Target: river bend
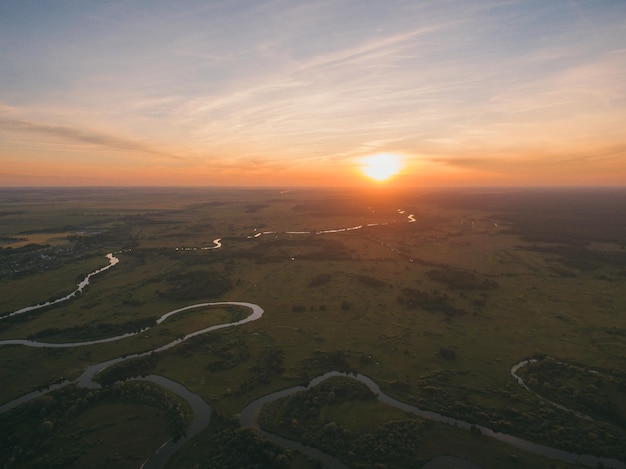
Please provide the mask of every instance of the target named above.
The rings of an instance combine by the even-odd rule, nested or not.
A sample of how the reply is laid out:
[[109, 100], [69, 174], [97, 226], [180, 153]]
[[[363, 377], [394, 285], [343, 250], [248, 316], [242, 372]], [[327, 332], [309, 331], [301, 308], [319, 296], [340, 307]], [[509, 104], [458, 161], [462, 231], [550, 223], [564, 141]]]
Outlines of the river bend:
[[[567, 462], [582, 464], [593, 467], [603, 464], [606, 468], [626, 469], [626, 463], [613, 459], [572, 453], [531, 442], [484, 427], [422, 409], [397, 400], [383, 393], [377, 383], [362, 374], [349, 374], [333, 371], [315, 378], [306, 386], [298, 386], [271, 393], [254, 401], [242, 410], [240, 421], [241, 426], [256, 428], [262, 435], [281, 446], [308, 454], [334, 469], [347, 469], [346, 465], [338, 459], [319, 450], [262, 430], [256, 422], [260, 409], [269, 402], [309, 389], [334, 376], [343, 376], [358, 380], [375, 393], [380, 401], [409, 413], [467, 430], [477, 428], [484, 435], [512, 445], [532, 453]], [[87, 388], [98, 388], [102, 386], [93, 379], [97, 374], [108, 367], [126, 360], [164, 351], [198, 335], [229, 327], [235, 327], [261, 318], [264, 312], [260, 306], [251, 303], [225, 301], [194, 304], [166, 312], [156, 322], [157, 326], [176, 314], [194, 309], [215, 306], [233, 305], [250, 308], [251, 314], [242, 320], [212, 326], [194, 331], [169, 343], [144, 352], [119, 357], [89, 366], [75, 381], [66, 380], [50, 386], [46, 390], [32, 392], [0, 406], [0, 414], [37, 397], [72, 383]], [[175, 442], [171, 440], [167, 441], [141, 466], [147, 469], [162, 467], [170, 456], [189, 439], [206, 427], [210, 418], [211, 409], [201, 397], [191, 392], [179, 383], [157, 375], [131, 379], [143, 380], [155, 383], [177, 394], [189, 403], [193, 412], [193, 417], [184, 437]], [[0, 345], [18, 345], [47, 348], [63, 348], [93, 345], [122, 340], [150, 329], [146, 328], [136, 332], [131, 332], [112, 337], [89, 341], [64, 343], [48, 343], [22, 339], [0, 340]], [[110, 264], [87, 275], [72, 293], [56, 300], [23, 308], [0, 318], [2, 319], [60, 303], [74, 297], [88, 285], [90, 278], [118, 264], [120, 260], [111, 253], [107, 255]], [[308, 232], [286, 232], [286, 234], [321, 234], [342, 232], [363, 229], [363, 224], [354, 227]], [[526, 360], [513, 366], [510, 372], [518, 383], [528, 389], [525, 383], [515, 372], [530, 362]], [[195, 250], [216, 249], [221, 247], [221, 238], [216, 238], [213, 246], [198, 248], [177, 248], [177, 250]], [[278, 232], [256, 232], [252, 238]], [[415, 222], [414, 215], [408, 215], [408, 222]], [[386, 223], [364, 225], [367, 226], [386, 225]]]
[[482, 435], [498, 440], [534, 454], [570, 463], [581, 464], [590, 467], [603, 467], [617, 469], [626, 469], [626, 464], [622, 461], [585, 454], [576, 454], [525, 440], [515, 436], [495, 431], [485, 426], [472, 424], [459, 419], [442, 415], [435, 412], [424, 410], [393, 398], [383, 393], [378, 384], [368, 377], [359, 373], [354, 374], [332, 371], [315, 378], [306, 386], [297, 386], [272, 393], [255, 400], [243, 409], [240, 414], [240, 425], [258, 429], [269, 439], [275, 443], [293, 450], [298, 450], [323, 462], [331, 469], [347, 469], [346, 465], [338, 459], [319, 450], [262, 430], [257, 421], [259, 413], [262, 407], [271, 402], [314, 387], [330, 378], [340, 376], [354, 379], [364, 384], [376, 395], [378, 400], [395, 408], [419, 417], [439, 422], [469, 431], [473, 428], [480, 430]]

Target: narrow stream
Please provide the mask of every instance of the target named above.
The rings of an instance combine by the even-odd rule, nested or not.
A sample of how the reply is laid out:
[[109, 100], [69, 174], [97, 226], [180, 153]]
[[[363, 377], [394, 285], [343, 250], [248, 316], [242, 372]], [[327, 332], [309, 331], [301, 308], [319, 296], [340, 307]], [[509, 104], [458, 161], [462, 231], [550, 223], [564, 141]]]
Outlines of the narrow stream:
[[53, 305], [66, 301], [76, 296], [77, 294], [82, 292], [85, 287], [89, 285], [91, 277], [107, 270], [119, 263], [119, 258], [115, 257], [111, 252], [106, 256], [109, 260], [109, 264], [88, 274], [77, 286], [77, 289], [65, 296], [52, 301], [50, 301], [23, 308], [15, 311], [7, 315], [0, 317], [0, 320], [10, 317], [28, 312]]

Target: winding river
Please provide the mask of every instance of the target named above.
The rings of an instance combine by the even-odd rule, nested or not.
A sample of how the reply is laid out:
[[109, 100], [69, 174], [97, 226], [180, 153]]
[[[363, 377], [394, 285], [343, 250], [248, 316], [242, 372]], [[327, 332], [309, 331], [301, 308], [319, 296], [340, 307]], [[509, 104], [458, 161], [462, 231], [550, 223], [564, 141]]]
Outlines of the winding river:
[[378, 400], [386, 404], [403, 411], [417, 416], [467, 430], [478, 429], [482, 435], [498, 440], [529, 452], [535, 454], [570, 463], [582, 464], [591, 467], [598, 467], [601, 463], [605, 468], [626, 469], [625, 463], [615, 459], [598, 457], [592, 455], [572, 453], [532, 442], [507, 434], [495, 431], [487, 427], [473, 424], [454, 418], [442, 415], [435, 412], [424, 410], [393, 398], [383, 393], [378, 384], [368, 377], [359, 373], [354, 374], [332, 371], [315, 378], [306, 386], [297, 386], [272, 393], [255, 400], [242, 410], [240, 420], [240, 425], [256, 428], [267, 438], [275, 443], [293, 450], [298, 450], [323, 462], [331, 469], [347, 469], [347, 466], [337, 459], [315, 448], [309, 447], [262, 430], [259, 426], [257, 420], [260, 411], [263, 406], [271, 402], [314, 387], [330, 378], [340, 376], [354, 379], [365, 385], [376, 395]]
[[[275, 235], [279, 234], [298, 235], [316, 235], [337, 233], [360, 230], [366, 227], [383, 226], [387, 226], [389, 222], [382, 222], [380, 223], [371, 223], [364, 225], [358, 225], [349, 227], [311, 231], [304, 230], [302, 231], [256, 231], [247, 237], [249, 239], [254, 238], [258, 238], [262, 236], [274, 234]], [[416, 222], [415, 216], [412, 214], [407, 215], [407, 221], [410, 223]], [[402, 215], [406, 212], [398, 208], [397, 212]]]
[[[257, 419], [260, 409], [268, 403], [311, 388], [332, 377], [343, 376], [357, 380], [367, 386], [381, 402], [417, 416], [468, 430], [477, 429], [484, 435], [512, 445], [526, 451], [553, 459], [595, 467], [602, 463], [606, 468], [626, 469], [626, 463], [613, 459], [572, 453], [531, 442], [514, 436], [498, 432], [484, 426], [474, 425], [464, 421], [422, 409], [397, 400], [383, 393], [377, 383], [365, 375], [344, 373], [332, 371], [315, 378], [306, 386], [297, 386], [271, 393], [252, 402], [241, 411], [240, 426], [256, 428], [260, 434], [281, 446], [304, 453], [321, 461], [330, 468], [347, 469], [346, 465], [338, 459], [319, 450], [265, 431], [258, 426]], [[102, 386], [93, 379], [97, 374], [109, 366], [128, 360], [167, 350], [198, 335], [229, 327], [235, 327], [260, 319], [265, 312], [261, 307], [253, 303], [225, 301], [194, 304], [166, 312], [156, 322], [156, 326], [175, 315], [191, 310], [216, 306], [231, 305], [245, 307], [251, 310], [250, 316], [238, 321], [220, 324], [197, 330], [171, 342], [143, 352], [118, 357], [87, 367], [75, 381], [66, 380], [50, 386], [44, 390], [32, 392], [0, 406], [0, 414], [44, 394], [73, 383], [81, 387], [96, 389]], [[207, 426], [211, 415], [211, 408], [200, 396], [191, 392], [179, 383], [158, 375], [130, 378], [152, 382], [173, 392], [188, 402], [194, 414], [184, 437], [176, 441], [168, 440], [141, 467], [148, 469], [161, 468], [177, 449]], [[140, 331], [127, 333], [112, 337], [89, 341], [64, 343], [51, 343], [22, 339], [1, 340], [0, 345], [19, 345], [43, 348], [63, 348], [93, 345], [121, 340], [146, 331], [151, 328], [145, 328]], [[118, 264], [120, 260], [111, 253], [107, 255], [110, 264], [87, 275], [74, 292], [56, 300], [23, 308], [0, 318], [2, 319], [60, 303], [74, 297], [88, 285], [90, 278]], [[287, 234], [322, 234], [362, 229], [363, 225], [353, 227], [313, 232], [283, 232]], [[513, 366], [511, 373], [518, 383], [527, 389], [526, 383], [515, 373], [519, 368], [528, 364], [528, 359]], [[201, 248], [176, 248], [182, 250], [216, 249], [222, 246], [218, 237], [212, 246]], [[474, 467], [470, 461], [457, 460], [467, 467]], [[278, 232], [260, 232], [250, 237], [255, 237]], [[409, 222], [415, 221], [414, 215], [408, 215]], [[437, 467], [432, 460], [427, 467]], [[444, 464], [447, 457], [442, 457], [440, 461]]]
[[50, 301], [23, 308], [1, 317], [0, 320], [10, 317], [28, 312], [50, 306], [66, 301], [74, 297], [83, 291], [85, 287], [89, 285], [91, 277], [109, 269], [119, 263], [119, 258], [115, 257], [111, 252], [106, 256], [109, 260], [109, 264], [88, 274], [77, 286], [77, 289], [65, 296], [52, 301]]
[[[538, 362], [538, 359], [526, 359], [528, 360], [523, 360], [517, 363], [511, 368], [510, 373], [520, 386], [521, 386], [529, 392], [533, 394], [538, 398], [547, 403], [559, 409], [573, 414], [580, 418], [592, 421], [595, 420], [589, 416], [547, 399], [530, 389], [523, 379], [517, 373], [518, 370], [530, 364]], [[592, 374], [597, 374], [597, 372], [590, 370], [585, 370]], [[555, 362], [564, 365], [566, 364], [562, 362]]]
[[[97, 374], [109, 366], [131, 359], [146, 356], [154, 352], [160, 352], [171, 348], [198, 335], [225, 328], [237, 326], [260, 319], [265, 311], [256, 304], [244, 302], [209, 302], [190, 305], [167, 312], [155, 321], [157, 326], [175, 315], [194, 309], [216, 306], [242, 306], [250, 309], [252, 313], [245, 318], [234, 322], [218, 324], [194, 331], [169, 343], [144, 352], [126, 355], [89, 366], [83, 372], [76, 381], [65, 380], [47, 387], [46, 389], [32, 392], [0, 406], [0, 414], [10, 410], [33, 399], [73, 383], [85, 388], [97, 389], [102, 387], [94, 379]], [[187, 441], [205, 428], [209, 421], [212, 409], [200, 396], [191, 392], [181, 384], [161, 376], [150, 375], [129, 379], [153, 382], [178, 395], [190, 405], [193, 414], [191, 422], [184, 435], [176, 441], [171, 439], [164, 443], [151, 458], [141, 466], [147, 469], [159, 468], [163, 466], [172, 454]], [[41, 348], [67, 348], [94, 345], [121, 340], [145, 332], [151, 328], [145, 328], [139, 331], [127, 333], [112, 337], [82, 342], [56, 343], [49, 343], [23, 339], [0, 340], [0, 345], [20, 345]], [[74, 292], [56, 300], [21, 309], [0, 318], [2, 319], [56, 304], [68, 300], [84, 289], [89, 283], [90, 278], [118, 264], [120, 260], [111, 253], [106, 256], [110, 264], [87, 275]], [[220, 240], [215, 239], [213, 249], [221, 247]]]
[[[194, 309], [215, 306], [240, 306], [251, 309], [251, 314], [245, 318], [234, 322], [219, 324], [197, 330], [171, 342], [147, 351], [123, 356], [92, 365], [86, 368], [76, 381], [66, 380], [48, 387], [46, 390], [32, 392], [0, 406], [0, 414], [42, 395], [61, 388], [72, 383], [77, 383], [81, 388], [98, 389], [102, 386], [93, 379], [97, 374], [108, 367], [130, 359], [146, 356], [154, 352], [160, 352], [171, 348], [198, 335], [225, 328], [237, 326], [260, 319], [265, 311], [256, 304], [244, 302], [212, 302], [191, 305], [171, 311], [163, 315], [156, 321], [157, 325], [177, 314]], [[192, 420], [184, 435], [176, 441], [168, 440], [157, 451], [142, 467], [149, 468], [156, 468], [163, 467], [168, 458], [183, 444], [206, 427], [210, 419], [211, 409], [201, 397], [189, 391], [181, 384], [161, 376], [152, 375], [148, 376], [132, 378], [131, 380], [151, 381], [178, 395], [190, 405], [193, 415]], [[110, 338], [76, 343], [47, 343], [15, 339], [0, 341], [0, 345], [23, 345], [33, 347], [44, 347], [53, 348], [85, 346], [120, 340], [139, 333], [124, 334]], [[145, 328], [140, 332], [144, 332], [150, 328]]]

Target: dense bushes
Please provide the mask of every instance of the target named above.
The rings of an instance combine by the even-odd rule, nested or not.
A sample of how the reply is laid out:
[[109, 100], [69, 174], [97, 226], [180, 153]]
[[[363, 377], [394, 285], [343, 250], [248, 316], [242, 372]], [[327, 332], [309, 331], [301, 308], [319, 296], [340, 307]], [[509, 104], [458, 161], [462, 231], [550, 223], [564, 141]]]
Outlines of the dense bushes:
[[[98, 381], [105, 386], [131, 377], [146, 375], [155, 371], [162, 356], [167, 355], [174, 355], [186, 357], [191, 357], [197, 353], [197, 368], [212, 372], [224, 370], [233, 368], [247, 361], [251, 355], [247, 344], [242, 338], [234, 338], [228, 334], [220, 332], [196, 337], [164, 352], [150, 354], [142, 357], [130, 359], [103, 370], [98, 376]], [[282, 366], [280, 361], [278, 365], [272, 363], [272, 367]]]
[[518, 248], [528, 251], [559, 256], [556, 259], [566, 266], [574, 268], [581, 271], [590, 271], [601, 268], [605, 266], [611, 266], [615, 268], [626, 268], [626, 252], [619, 251], [606, 251], [590, 249], [578, 246], [542, 246], [532, 245], [530, 246], [518, 246]]
[[401, 294], [397, 299], [398, 303], [407, 307], [410, 309], [421, 308], [427, 311], [435, 313], [443, 313], [449, 318], [454, 316], [466, 314], [465, 310], [455, 307], [448, 302], [448, 296], [435, 290], [431, 292], [427, 292], [408, 287], [401, 290]]
[[[190, 410], [172, 395], [162, 388], [149, 383], [138, 382], [122, 383], [100, 390], [87, 390], [69, 386], [37, 398], [9, 412], [0, 415], [0, 426], [3, 430], [0, 434], [0, 467], [68, 467], [91, 449], [89, 444], [80, 444], [83, 434], [76, 434], [72, 424], [83, 413], [98, 406], [119, 403], [127, 403], [152, 407], [162, 412], [169, 422], [169, 432], [173, 439], [183, 435], [187, 428], [190, 420]], [[85, 430], [93, 430], [111, 424], [105, 422]], [[156, 446], [163, 442], [155, 442]], [[130, 416], [120, 416], [125, 419]]]
[[138, 376], [144, 376], [150, 374], [158, 362], [158, 355], [153, 353], [146, 356], [130, 359], [104, 369], [97, 376], [97, 381], [104, 386], [112, 384], [118, 381]]
[[598, 373], [593, 373], [580, 367], [559, 362], [552, 359], [544, 359], [530, 363], [519, 371], [526, 383], [531, 389], [547, 399], [601, 420], [612, 423], [626, 429], [626, 376], [617, 377]]
[[321, 449], [349, 463], [352, 468], [360, 469], [376, 467], [381, 469], [392, 468], [421, 467], [418, 451], [421, 441], [420, 433], [423, 431], [425, 423], [421, 420], [411, 419], [386, 423], [376, 428], [373, 432], [359, 433], [343, 428], [335, 422], [320, 418], [322, 407], [339, 405], [348, 401], [368, 401], [377, 398], [365, 385], [349, 378], [333, 378], [306, 391], [295, 394], [267, 405], [261, 412], [260, 419], [261, 426], [270, 431]]
[[250, 429], [243, 429], [232, 426], [228, 426], [211, 435], [210, 441], [205, 446], [201, 458], [203, 467], [215, 469], [229, 469], [233, 468], [246, 469], [287, 469], [291, 467], [291, 456], [289, 452], [259, 437], [257, 433]]
[[155, 319], [149, 318], [139, 318], [141, 319], [130, 320], [120, 324], [104, 323], [81, 325], [63, 329], [59, 328], [48, 328], [37, 332], [28, 337], [30, 339], [39, 339], [48, 337], [55, 337], [65, 340], [93, 340], [101, 338], [111, 337], [126, 333], [137, 332], [141, 330], [155, 325]]
[[444, 347], [441, 347], [438, 352], [440, 356], [448, 360], [452, 360], [456, 358], [456, 353], [453, 349]]
[[327, 351], [315, 350], [312, 357], [303, 361], [303, 366], [306, 371], [314, 375], [331, 370], [346, 372], [352, 371], [352, 370], [345, 353], [341, 351]]
[[365, 275], [359, 274], [361, 275], [355, 275], [355, 278], [362, 284], [368, 287], [372, 287], [379, 288], [387, 285], [387, 283], [376, 278], [375, 278]]
[[238, 390], [234, 391], [234, 394], [240, 395], [260, 385], [265, 385], [271, 382], [277, 376], [284, 374], [284, 350], [268, 346], [264, 350], [249, 369], [246, 375], [246, 379], [241, 383]]
[[[470, 395], [464, 387], [451, 386], [452, 372], [440, 370], [420, 377], [419, 384], [420, 396], [412, 398], [413, 403], [419, 407], [457, 418], [475, 424], [480, 424], [500, 432], [510, 433], [522, 438], [539, 443], [577, 453], [610, 457], [622, 460], [626, 457], [626, 429], [603, 422], [585, 419], [541, 401], [528, 392], [521, 400], [507, 391], [502, 391], [502, 396], [513, 402], [515, 406], [490, 408], [474, 403]], [[569, 404], [553, 395], [554, 401], [564, 405]], [[589, 375], [586, 379], [593, 383], [593, 377]], [[595, 435], [597, 439], [591, 439], [589, 435]], [[522, 375], [522, 369], [517, 372]]]
[[483, 290], [494, 289], [498, 287], [497, 282], [491, 279], [486, 278], [482, 278], [468, 271], [451, 269], [435, 269], [429, 271], [426, 275], [432, 280], [444, 284], [449, 287], [454, 289], [469, 290], [478, 289]]
[[316, 275], [310, 280], [309, 285], [311, 287], [316, 287], [324, 285], [328, 283], [329, 283], [332, 278], [331, 274], [327, 273], [321, 273], [317, 275]]
[[232, 283], [230, 279], [218, 272], [195, 270], [167, 278], [170, 284], [169, 289], [164, 292], [159, 292], [162, 297], [172, 300], [193, 300], [205, 298], [214, 298], [222, 295], [232, 288]]

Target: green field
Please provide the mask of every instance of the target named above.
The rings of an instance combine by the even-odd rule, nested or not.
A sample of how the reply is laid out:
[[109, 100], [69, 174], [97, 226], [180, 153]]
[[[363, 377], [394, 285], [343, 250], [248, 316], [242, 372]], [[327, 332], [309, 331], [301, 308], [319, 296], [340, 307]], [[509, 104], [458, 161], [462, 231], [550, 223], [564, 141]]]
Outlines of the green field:
[[[158, 374], [183, 384], [213, 407], [215, 417], [207, 429], [184, 445], [169, 466], [252, 467], [256, 459], [268, 467], [316, 467], [308, 458], [289, 453], [236, 426], [238, 413], [250, 402], [273, 391], [302, 384], [327, 371], [357, 371], [370, 377], [389, 395], [404, 402], [556, 448], [626, 461], [626, 211], [624, 191], [534, 191], [405, 193], [294, 189], [152, 189], [2, 189], [0, 195], [0, 304], [0, 316], [69, 294], [86, 274], [107, 264], [106, 253], [114, 252], [120, 263], [95, 277], [81, 294], [63, 303], [0, 320], [0, 340], [27, 339], [54, 343], [77, 342], [113, 336], [151, 325], [149, 330], [121, 341], [73, 348], [32, 348], [20, 345], [0, 345], [0, 405], [53, 382], [76, 379], [87, 366], [124, 355], [150, 350], [196, 330], [241, 319], [248, 312], [230, 306], [193, 309], [154, 326], [153, 321], [169, 311], [196, 303], [237, 300], [257, 304], [266, 311], [256, 322], [205, 334], [137, 363], [130, 361], [102, 372], [102, 382], [111, 383], [133, 374]], [[187, 412], [166, 412], [158, 401], [143, 402], [132, 393], [119, 400], [111, 391], [131, 384], [116, 382], [100, 390], [72, 389], [85, 405], [77, 410], [60, 390], [0, 415], [0, 427], [16, 430], [2, 433], [0, 463], [9, 467], [122, 467], [136, 467], [176, 432]], [[538, 457], [459, 429], [421, 421], [375, 402], [349, 400], [329, 406], [318, 402], [309, 434], [331, 422], [354, 435], [355, 446], [375, 433], [382, 442], [415, 426], [420, 442], [414, 449], [414, 463], [377, 461], [378, 467], [417, 467], [437, 456], [459, 456], [486, 467], [577, 467]], [[523, 370], [531, 390], [519, 386], [509, 372], [513, 364], [530, 357], [548, 357], [561, 364], [557, 374], [541, 369]], [[17, 425], [25, 420], [38, 431], [39, 443], [26, 451], [30, 438]], [[252, 448], [248, 460], [233, 462], [228, 456], [244, 445]], [[74, 448], [73, 435], [93, 426], [94, 440], [82, 436], [80, 451]], [[282, 419], [274, 419], [272, 432], [291, 434]], [[548, 403], [546, 399], [594, 418], [586, 419]], [[51, 397], [60, 405], [52, 413], [40, 401]], [[354, 449], [337, 455], [349, 466]], [[201, 250], [220, 237], [222, 248]], [[357, 226], [361, 229], [324, 233], [316, 232]], [[122, 443], [138, 439], [132, 450]]]

